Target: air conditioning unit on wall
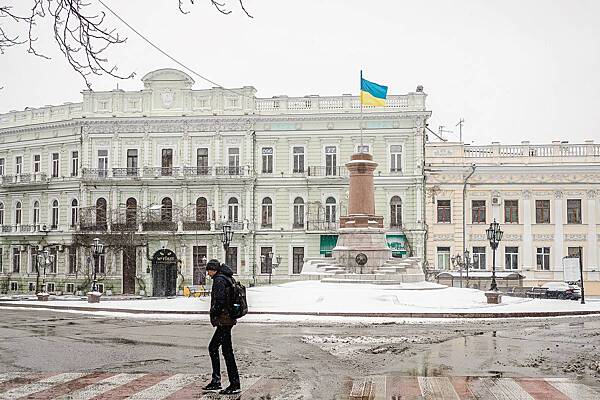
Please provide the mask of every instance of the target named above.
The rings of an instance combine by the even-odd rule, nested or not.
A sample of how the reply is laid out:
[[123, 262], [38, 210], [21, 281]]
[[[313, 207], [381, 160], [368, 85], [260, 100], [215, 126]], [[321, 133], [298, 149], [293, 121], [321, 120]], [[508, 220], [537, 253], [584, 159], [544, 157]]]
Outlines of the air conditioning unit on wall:
[[500, 205], [501, 203], [501, 198], [499, 197], [492, 197], [492, 205]]

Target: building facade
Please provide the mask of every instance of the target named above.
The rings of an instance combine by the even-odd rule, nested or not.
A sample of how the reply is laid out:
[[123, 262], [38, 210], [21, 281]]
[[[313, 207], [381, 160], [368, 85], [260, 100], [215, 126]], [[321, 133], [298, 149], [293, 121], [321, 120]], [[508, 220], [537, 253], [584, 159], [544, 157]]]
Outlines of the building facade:
[[487, 146], [471, 146], [460, 143], [428, 143], [426, 147], [427, 226], [428, 230], [426, 246], [428, 268], [434, 273], [459, 268], [452, 263], [452, 258], [468, 250], [475, 258], [470, 270], [473, 275], [492, 269], [492, 253], [485, 231], [493, 220], [500, 222], [504, 235], [496, 252], [496, 270], [502, 274], [517, 273], [523, 276], [523, 285], [535, 285], [550, 281], [563, 281], [563, 257], [577, 256], [581, 246], [585, 280], [588, 293], [600, 294], [600, 144], [589, 141], [583, 144], [571, 144], [564, 142], [536, 145], [525, 142], [519, 145], [502, 145], [497, 143]]
[[[178, 70], [162, 69], [145, 75], [142, 91], [83, 92], [83, 102], [0, 114], [0, 251], [0, 292], [34, 292], [37, 284], [46, 284], [49, 291], [69, 293], [88, 290], [94, 264], [102, 289], [116, 293], [175, 294], [185, 285], [205, 283], [205, 259], [216, 258], [226, 261], [241, 279], [256, 281], [298, 279], [305, 258], [330, 255], [335, 243], [339, 217], [345, 213], [348, 193], [348, 176], [344, 165], [355, 151], [370, 151], [379, 165], [375, 173], [376, 212], [384, 216], [390, 245], [397, 256], [424, 254], [424, 130], [429, 113], [422, 88], [406, 95], [388, 96], [387, 107], [360, 109], [358, 97], [348, 95], [332, 97], [321, 96], [256, 98], [254, 88], [193, 90], [193, 78]], [[221, 227], [227, 222], [235, 233], [226, 255], [221, 244]], [[89, 246], [96, 236], [108, 247], [95, 263]], [[42, 273], [37, 255], [46, 250], [54, 257]]]

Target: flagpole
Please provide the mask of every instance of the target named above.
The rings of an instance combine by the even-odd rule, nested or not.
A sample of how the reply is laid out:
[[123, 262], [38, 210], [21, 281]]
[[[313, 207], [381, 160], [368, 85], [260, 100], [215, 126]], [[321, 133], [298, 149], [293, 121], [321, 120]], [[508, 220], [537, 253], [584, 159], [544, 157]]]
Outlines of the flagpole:
[[360, 110], [360, 147], [359, 152], [362, 152], [363, 146], [363, 113], [362, 92], [362, 70], [361, 68], [360, 75], [360, 85], [361, 85], [359, 94]]

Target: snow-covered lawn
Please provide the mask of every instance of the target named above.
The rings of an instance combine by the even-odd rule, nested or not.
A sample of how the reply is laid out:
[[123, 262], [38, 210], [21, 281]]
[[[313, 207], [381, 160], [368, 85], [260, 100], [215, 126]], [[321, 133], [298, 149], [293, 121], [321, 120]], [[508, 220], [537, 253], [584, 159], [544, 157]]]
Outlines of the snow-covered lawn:
[[[487, 304], [484, 292], [475, 289], [447, 288], [432, 283], [406, 284], [401, 287], [360, 284], [345, 284], [323, 283], [319, 281], [301, 281], [277, 285], [247, 288], [250, 312], [258, 312], [331, 313], [445, 313], [476, 312], [489, 313], [592, 310], [600, 312], [600, 302], [592, 302], [582, 305], [577, 301], [565, 300], [529, 299], [504, 296], [500, 305]], [[208, 311], [211, 297], [190, 298], [155, 299], [110, 301], [104, 296], [100, 304], [92, 304], [79, 300], [49, 301], [47, 305], [54, 307], [82, 306], [109, 309], [122, 309], [175, 312], [180, 311]]]

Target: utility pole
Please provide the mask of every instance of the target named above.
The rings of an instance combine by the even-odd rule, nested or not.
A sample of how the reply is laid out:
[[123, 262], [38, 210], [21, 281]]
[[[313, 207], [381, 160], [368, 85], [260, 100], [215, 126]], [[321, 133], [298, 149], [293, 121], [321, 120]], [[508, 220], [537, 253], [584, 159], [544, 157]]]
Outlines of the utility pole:
[[465, 121], [463, 118], [460, 118], [459, 122], [454, 126], [459, 126], [459, 141], [462, 142], [462, 127]]

